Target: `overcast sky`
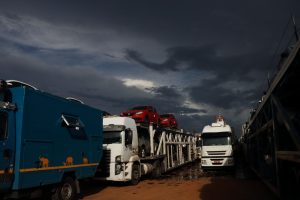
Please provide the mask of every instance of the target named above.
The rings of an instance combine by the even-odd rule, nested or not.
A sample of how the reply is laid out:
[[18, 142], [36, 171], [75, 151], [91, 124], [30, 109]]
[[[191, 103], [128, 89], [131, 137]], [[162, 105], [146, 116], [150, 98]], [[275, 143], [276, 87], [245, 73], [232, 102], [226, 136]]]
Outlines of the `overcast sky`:
[[284, 30], [288, 30], [284, 36], [288, 42], [293, 32], [291, 24], [287, 24], [293, 12], [297, 22], [300, 26], [300, 0], [270, 0], [232, 1], [228, 0], [210, 1], [143, 0], [75, 1], [15, 1], [0, 1], [0, 79], [16, 79], [29, 83], [42, 90], [64, 97], [70, 96], [81, 99], [85, 103], [114, 114], [118, 114], [133, 106], [144, 105], [153, 105], [161, 114], [172, 113], [177, 117], [180, 127], [190, 131], [201, 132], [203, 126], [215, 120], [214, 116], [220, 113], [224, 115], [227, 122], [233, 125], [239, 135], [241, 125], [249, 116], [249, 112], [256, 104], [267, 86], [267, 75], [276, 71], [276, 57], [282, 49], [275, 52]]

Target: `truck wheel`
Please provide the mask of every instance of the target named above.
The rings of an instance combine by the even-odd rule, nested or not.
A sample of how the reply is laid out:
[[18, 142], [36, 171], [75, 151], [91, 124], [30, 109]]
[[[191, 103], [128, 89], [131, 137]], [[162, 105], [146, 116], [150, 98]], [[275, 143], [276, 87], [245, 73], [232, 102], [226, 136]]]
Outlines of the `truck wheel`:
[[66, 177], [58, 187], [59, 188], [56, 188], [55, 192], [52, 197], [52, 200], [74, 200], [78, 198], [76, 190], [76, 186], [75, 181], [74, 179], [70, 177]]
[[130, 180], [132, 186], [133, 185], [137, 185], [139, 183], [140, 179], [140, 171], [139, 167], [140, 168], [138, 164], [133, 164], [132, 168], [132, 172], [131, 181]]

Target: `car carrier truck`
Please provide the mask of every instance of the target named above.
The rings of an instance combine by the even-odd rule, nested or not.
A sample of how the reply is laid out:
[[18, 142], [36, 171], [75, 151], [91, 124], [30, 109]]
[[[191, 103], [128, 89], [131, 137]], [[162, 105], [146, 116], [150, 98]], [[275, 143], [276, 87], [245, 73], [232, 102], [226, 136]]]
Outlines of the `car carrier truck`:
[[260, 103], [251, 114], [249, 118], [242, 127], [243, 131], [243, 135], [240, 139], [244, 152], [247, 164], [263, 181], [270, 189], [282, 199], [300, 199], [300, 195], [299, 191], [300, 187], [300, 101], [299, 88], [300, 66], [300, 40], [293, 47], [291, 51], [287, 57], [278, 64], [281, 64], [280, 68], [270, 83], [268, 89], [262, 97]]
[[231, 168], [234, 166], [233, 147], [233, 141], [234, 139], [232, 129], [228, 124], [225, 124], [223, 116], [218, 116], [216, 122], [211, 124], [204, 127], [201, 135], [202, 143], [202, 150], [201, 163], [202, 169], [215, 169], [219, 168], [222, 169], [227, 168]]
[[128, 181], [134, 184], [138, 183], [142, 175], [148, 174], [153, 177], [159, 177], [162, 173], [183, 165], [196, 159], [196, 137], [190, 134], [186, 134], [179, 130], [170, 129], [155, 127], [150, 122], [150, 125], [136, 124], [134, 119], [127, 117], [111, 116], [103, 118], [103, 156], [100, 167], [96, 176], [103, 180], [118, 181], [124, 182]]
[[17, 198], [25, 195], [27, 198], [35, 192], [45, 188], [50, 189], [51, 193], [52, 199], [61, 199], [70, 200], [74, 199], [79, 191], [79, 184], [78, 180], [95, 176], [102, 154], [102, 112], [79, 102], [55, 96], [24, 84], [11, 84], [1, 80], [0, 97], [0, 199], [5, 198]]

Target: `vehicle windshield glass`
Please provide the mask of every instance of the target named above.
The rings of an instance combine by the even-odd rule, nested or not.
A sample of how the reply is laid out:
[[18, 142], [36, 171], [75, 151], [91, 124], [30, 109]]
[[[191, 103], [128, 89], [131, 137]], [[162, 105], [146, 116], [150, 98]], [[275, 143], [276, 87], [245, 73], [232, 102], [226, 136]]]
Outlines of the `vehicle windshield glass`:
[[144, 110], [148, 108], [145, 106], [137, 106], [139, 107], [134, 107], [129, 110]]
[[169, 118], [171, 116], [167, 114], [163, 114], [165, 115], [160, 115], [161, 118]]
[[231, 145], [231, 138], [228, 136], [222, 136], [220, 137], [202, 137], [203, 145], [203, 146], [207, 146], [222, 145]]
[[117, 131], [110, 131], [108, 132], [103, 132], [103, 144], [121, 144], [122, 141], [121, 132]]

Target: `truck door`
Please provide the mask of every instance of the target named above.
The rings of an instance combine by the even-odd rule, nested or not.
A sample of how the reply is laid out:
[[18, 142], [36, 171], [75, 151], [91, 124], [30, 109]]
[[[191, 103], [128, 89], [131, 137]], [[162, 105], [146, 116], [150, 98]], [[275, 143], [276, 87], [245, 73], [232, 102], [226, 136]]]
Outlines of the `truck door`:
[[129, 158], [133, 155], [132, 144], [132, 140], [133, 134], [131, 129], [125, 129], [125, 142], [124, 157], [125, 160], [129, 160]]
[[10, 110], [5, 110], [0, 108], [0, 191], [6, 190], [11, 188], [12, 183], [13, 179], [14, 156], [15, 152], [15, 126], [14, 111]]

